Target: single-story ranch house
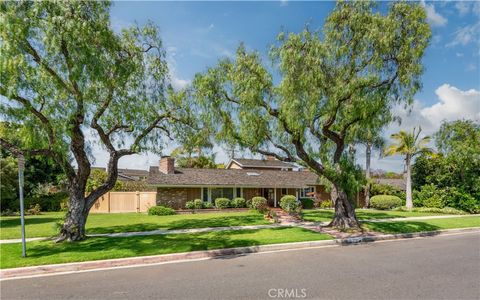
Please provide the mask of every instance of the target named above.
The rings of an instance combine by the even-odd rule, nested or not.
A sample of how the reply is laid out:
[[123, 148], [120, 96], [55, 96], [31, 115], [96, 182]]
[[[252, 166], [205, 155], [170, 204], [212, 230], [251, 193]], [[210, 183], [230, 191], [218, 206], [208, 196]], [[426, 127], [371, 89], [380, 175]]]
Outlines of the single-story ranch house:
[[294, 195], [298, 197], [311, 197], [318, 201], [330, 199], [330, 194], [326, 192], [323, 186], [318, 183], [318, 176], [309, 171], [299, 170], [293, 165], [268, 157], [264, 160], [250, 159], [232, 159], [227, 165], [225, 169], [176, 168], [174, 158], [166, 156], [161, 158], [159, 166], [151, 166], [146, 181], [148, 185], [155, 186], [157, 190], [157, 204], [177, 208], [184, 208], [186, 202], [195, 199], [201, 199], [206, 202], [214, 202], [216, 198], [229, 198], [242, 197], [246, 199], [250, 199], [256, 196], [262, 196], [266, 198], [270, 206], [277, 207], [282, 196], [287, 195]]
[[[319, 183], [318, 176], [314, 173], [291, 164], [280, 161], [272, 157], [266, 157], [266, 159], [231, 159], [225, 169], [210, 169], [182, 168], [176, 167], [174, 158], [167, 156], [161, 158], [158, 166], [151, 166], [149, 170], [119, 169], [119, 181], [144, 181], [148, 187], [142, 191], [120, 192], [110, 192], [100, 198], [92, 208], [92, 212], [116, 212], [145, 211], [152, 205], [162, 205], [178, 209], [184, 209], [187, 201], [198, 199], [213, 203], [218, 198], [229, 198], [242, 197], [248, 200], [256, 196], [264, 196], [271, 207], [278, 207], [281, 198], [285, 195], [293, 195], [298, 198], [307, 197], [312, 198], [315, 202], [319, 202], [331, 199], [330, 193]], [[403, 179], [392, 179], [376, 178], [375, 182], [394, 186], [405, 191], [405, 184]], [[360, 190], [355, 200], [357, 207], [364, 206], [364, 193]]]

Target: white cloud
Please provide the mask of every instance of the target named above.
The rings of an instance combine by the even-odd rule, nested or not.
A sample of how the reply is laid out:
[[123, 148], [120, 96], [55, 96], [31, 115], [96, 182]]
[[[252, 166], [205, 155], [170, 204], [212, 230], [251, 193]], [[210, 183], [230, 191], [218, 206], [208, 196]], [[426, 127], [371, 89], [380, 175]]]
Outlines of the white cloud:
[[174, 75], [172, 75], [171, 78], [171, 83], [174, 90], [178, 91], [184, 88], [190, 84], [190, 81], [188, 80], [178, 78]]
[[[439, 101], [430, 106], [423, 106], [420, 101], [416, 100], [411, 107], [407, 108], [400, 106], [394, 107], [394, 114], [398, 116], [402, 119], [401, 125], [393, 123], [384, 131], [384, 138], [388, 141], [391, 134], [397, 132], [401, 129], [409, 131], [416, 127], [421, 126], [423, 134], [428, 135], [432, 135], [438, 130], [443, 121], [451, 121], [459, 119], [470, 119], [476, 121], [480, 121], [480, 91], [473, 89], [463, 91], [455, 87], [448, 84], [444, 84], [437, 88], [435, 92]], [[399, 156], [388, 157], [380, 159], [378, 156], [372, 156], [372, 168], [379, 169], [390, 170], [400, 172], [403, 170], [403, 158]], [[362, 147], [359, 147], [360, 152], [357, 156], [357, 161], [363, 165], [365, 161]]]
[[463, 16], [469, 13], [471, 8], [471, 3], [466, 1], [459, 1], [455, 3], [455, 7], [458, 11], [460, 16]]
[[479, 37], [480, 35], [480, 22], [472, 25], [468, 25], [460, 28], [455, 32], [455, 36], [452, 42], [449, 43], [445, 46], [450, 47], [460, 45], [464, 46], [471, 43], [479, 43], [480, 41]]
[[426, 1], [421, 1], [421, 4], [424, 6], [427, 13], [427, 20], [432, 27], [441, 27], [446, 25], [448, 21], [445, 17], [436, 12], [434, 4], [428, 4], [424, 2]]
[[480, 91], [473, 89], [465, 91], [460, 90], [457, 88], [448, 84], [444, 84], [435, 91], [440, 101], [430, 107], [423, 108], [420, 114], [431, 122], [438, 125], [444, 120], [449, 121], [465, 118], [465, 119], [480, 120]]

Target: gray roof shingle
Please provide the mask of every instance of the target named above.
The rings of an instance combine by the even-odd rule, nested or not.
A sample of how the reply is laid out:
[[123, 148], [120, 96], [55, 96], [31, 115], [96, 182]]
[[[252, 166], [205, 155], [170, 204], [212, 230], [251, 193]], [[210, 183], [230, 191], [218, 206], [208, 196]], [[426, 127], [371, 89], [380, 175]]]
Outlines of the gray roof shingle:
[[289, 163], [277, 160], [266, 160], [252, 159], [238, 158], [234, 158], [236, 159], [232, 159], [232, 161], [236, 162], [245, 168], [251, 167], [256, 168], [280, 168], [278, 169], [285, 168], [294, 168], [295, 166]]
[[301, 188], [317, 184], [318, 176], [311, 172], [307, 171], [291, 171], [269, 170], [226, 169], [205, 169], [183, 168], [176, 168], [174, 174], [165, 174], [160, 172], [157, 166], [151, 166], [147, 180], [147, 184], [158, 186], [227, 186], [250, 187], [268, 187], [291, 188]]

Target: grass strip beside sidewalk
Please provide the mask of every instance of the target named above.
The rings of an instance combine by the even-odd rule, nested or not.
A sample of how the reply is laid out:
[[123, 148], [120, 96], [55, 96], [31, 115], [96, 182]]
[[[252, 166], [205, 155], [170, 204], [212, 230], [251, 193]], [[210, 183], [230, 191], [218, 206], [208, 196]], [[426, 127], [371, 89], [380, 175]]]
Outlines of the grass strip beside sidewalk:
[[378, 232], [395, 234], [400, 233], [410, 233], [428, 231], [435, 231], [445, 229], [467, 228], [480, 227], [480, 217], [476, 216], [474, 217], [469, 217], [447, 218], [439, 219], [419, 220], [388, 222], [370, 222], [366, 221], [361, 223], [364, 227], [372, 231]]
[[189, 234], [141, 236], [122, 238], [95, 237], [76, 243], [64, 243], [56, 244], [51, 241], [40, 241], [27, 243], [27, 258], [21, 258], [21, 244], [5, 244], [0, 246], [0, 269], [40, 265], [108, 259], [184, 252], [261, 245], [334, 239], [326, 234], [322, 234], [301, 228], [273, 228], [271, 229], [229, 231]]

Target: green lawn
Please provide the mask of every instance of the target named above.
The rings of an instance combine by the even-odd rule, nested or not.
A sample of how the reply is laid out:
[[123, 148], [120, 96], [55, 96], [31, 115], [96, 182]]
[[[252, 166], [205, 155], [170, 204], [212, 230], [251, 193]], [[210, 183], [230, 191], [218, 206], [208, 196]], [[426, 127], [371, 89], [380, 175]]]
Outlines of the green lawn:
[[[397, 211], [379, 210], [371, 209], [356, 209], [356, 213], [359, 220], [378, 219], [396, 218], [413, 217], [428, 216], [443, 215], [440, 213], [419, 212]], [[305, 221], [320, 222], [328, 222], [332, 219], [334, 212], [333, 210], [319, 209], [312, 209], [308, 210], [303, 210], [303, 216]]]
[[367, 229], [379, 232], [388, 233], [409, 233], [425, 231], [433, 231], [445, 229], [462, 228], [480, 227], [480, 216], [473, 216], [469, 217], [465, 217], [451, 218], [416, 221], [409, 221], [383, 222], [364, 222], [363, 224]]
[[[87, 234], [100, 233], [110, 233], [140, 231], [146, 231], [160, 229], [178, 229], [233, 226], [271, 224], [263, 218], [263, 215], [253, 211], [247, 212], [235, 212], [190, 214], [166, 216], [151, 216], [141, 213], [96, 214], [90, 214], [87, 223]], [[53, 213], [45, 213], [41, 215], [31, 216], [26, 216], [26, 237], [47, 237], [55, 235], [57, 231], [56, 222], [61, 221], [63, 217], [64, 213], [57, 212]], [[0, 217], [0, 239], [9, 239], [20, 238], [20, 217]]]
[[56, 244], [51, 241], [40, 241], [27, 243], [27, 258], [21, 258], [21, 243], [3, 244], [0, 248], [0, 268], [6, 268], [72, 262], [118, 258], [162, 254], [225, 248], [294, 242], [333, 239], [328, 235], [318, 233], [300, 228], [274, 228], [270, 229], [228, 231], [204, 233], [143, 236], [120, 238], [113, 238], [103, 237], [91, 238], [78, 243], [64, 243]]

